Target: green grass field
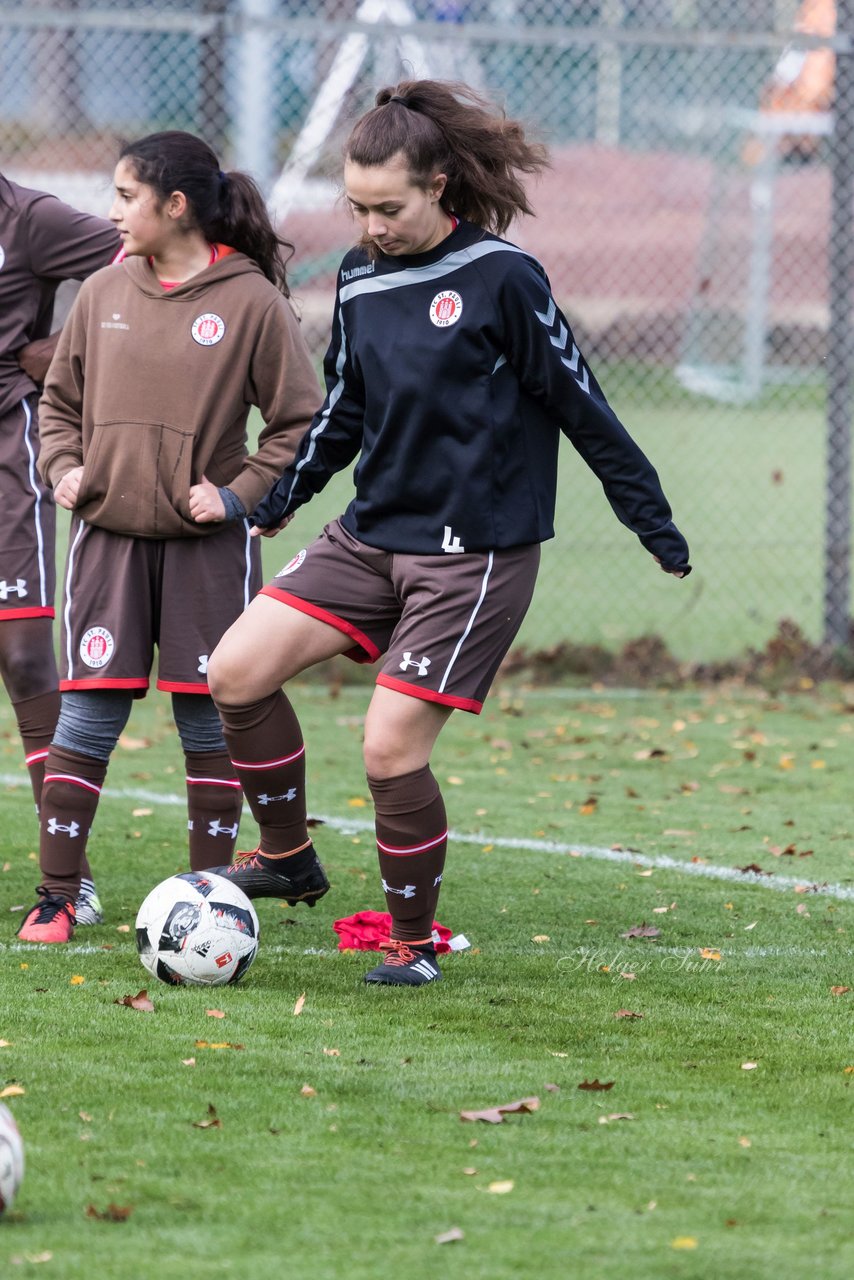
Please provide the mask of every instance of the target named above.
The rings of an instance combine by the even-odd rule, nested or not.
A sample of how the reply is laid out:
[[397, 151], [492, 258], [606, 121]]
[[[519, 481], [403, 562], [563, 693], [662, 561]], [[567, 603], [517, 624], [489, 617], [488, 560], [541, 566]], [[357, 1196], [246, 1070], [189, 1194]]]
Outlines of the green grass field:
[[[0, 1226], [0, 1275], [139, 1280], [150, 1275], [367, 1280], [392, 1272], [480, 1278], [754, 1280], [847, 1280], [854, 1270], [851, 1224], [851, 1143], [854, 851], [849, 782], [854, 768], [854, 692], [834, 689], [775, 698], [742, 690], [632, 693], [501, 688], [480, 717], [454, 716], [434, 758], [454, 833], [438, 919], [472, 944], [443, 962], [444, 982], [419, 991], [365, 988], [360, 979], [373, 957], [337, 952], [333, 919], [382, 905], [359, 744], [367, 689], [315, 682], [294, 689], [309, 748], [310, 811], [326, 821], [314, 832], [334, 889], [313, 911], [261, 902], [262, 948], [243, 985], [222, 989], [170, 989], [147, 978], [135, 953], [132, 930], [137, 906], [153, 883], [184, 866], [183, 775], [167, 700], [151, 696], [135, 713], [113, 763], [90, 848], [108, 919], [57, 949], [19, 945], [14, 931], [36, 883], [34, 818], [6, 703], [0, 721], [4, 816], [0, 924], [0, 1084], [25, 1136], [29, 1169], [17, 1204]], [[536, 1097], [540, 1108], [497, 1125], [461, 1122], [459, 1113]], [[146, 986], [156, 1008], [148, 1014], [115, 1003]], [[253, 825], [246, 819], [240, 844], [251, 848]], [[643, 923], [658, 936], [623, 937]], [[463, 1239], [436, 1242], [455, 1228]]]

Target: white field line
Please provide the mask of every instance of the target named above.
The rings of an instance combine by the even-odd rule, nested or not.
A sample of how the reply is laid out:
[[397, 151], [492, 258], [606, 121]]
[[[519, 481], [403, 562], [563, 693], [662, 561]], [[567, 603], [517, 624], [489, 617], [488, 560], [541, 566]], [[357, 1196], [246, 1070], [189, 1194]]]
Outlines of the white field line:
[[[812, 948], [772, 946], [763, 947], [751, 946], [738, 953], [729, 953], [726, 959], [801, 958], [824, 958], [831, 956], [836, 960], [843, 956], [851, 956], [854, 952], [851, 948], [827, 950]], [[337, 949], [318, 947], [297, 948], [264, 942], [263, 949], [265, 954], [291, 956], [295, 954], [325, 956], [339, 954]], [[666, 955], [697, 961], [697, 948], [691, 947], [649, 947], [644, 962]], [[0, 953], [30, 955], [53, 950], [53, 945], [15, 942], [7, 944], [0, 943]], [[63, 945], [62, 956], [110, 955], [104, 944]], [[586, 967], [588, 960], [603, 955], [614, 948], [577, 947], [567, 958], [580, 957], [578, 967]], [[132, 950], [131, 940], [112, 944], [112, 950], [121, 952], [125, 946]]]
[[[651, 856], [629, 850], [608, 848], [576, 843], [516, 838], [484, 833], [462, 833], [451, 831], [448, 838], [455, 844], [486, 845], [507, 849], [567, 855], [578, 855], [591, 860], [664, 871], [745, 886], [750, 885], [777, 892], [793, 892], [798, 888], [803, 896], [823, 896], [839, 900], [854, 901], [854, 884], [826, 883], [815, 884], [808, 879], [781, 875], [764, 875], [706, 863], [685, 862], [666, 855]], [[155, 792], [140, 788], [120, 789], [105, 788], [102, 798], [128, 800], [163, 806], [184, 806], [187, 798], [174, 794]], [[373, 834], [375, 824], [371, 821], [313, 814], [317, 821], [344, 835]], [[0, 774], [0, 786], [29, 786], [28, 782], [20, 775]]]

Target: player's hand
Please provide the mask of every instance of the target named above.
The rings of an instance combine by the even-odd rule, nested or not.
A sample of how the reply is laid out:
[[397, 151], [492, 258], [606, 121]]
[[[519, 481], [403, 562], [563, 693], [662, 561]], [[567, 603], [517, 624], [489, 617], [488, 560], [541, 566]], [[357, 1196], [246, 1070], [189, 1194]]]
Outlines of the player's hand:
[[218, 488], [203, 476], [201, 483], [191, 486], [189, 493], [189, 508], [192, 518], [198, 523], [205, 523], [218, 522], [224, 520], [226, 513], [225, 506], [219, 493]]
[[656, 562], [662, 570], [662, 571], [678, 578], [683, 578], [687, 575], [683, 570], [667, 568], [663, 566], [659, 557], [653, 556]]
[[38, 385], [43, 385], [52, 358], [58, 344], [59, 332], [46, 338], [35, 340], [27, 344], [16, 353], [18, 362], [25, 373]]
[[68, 510], [74, 510], [78, 499], [84, 467], [80, 465], [72, 469], [64, 475], [54, 489], [54, 497], [57, 504]]
[[266, 537], [274, 537], [291, 522], [294, 517], [295, 513], [290, 513], [284, 517], [282, 521], [276, 526], [265, 527], [263, 528], [253, 525], [250, 529], [250, 536], [253, 537], [261, 536]]

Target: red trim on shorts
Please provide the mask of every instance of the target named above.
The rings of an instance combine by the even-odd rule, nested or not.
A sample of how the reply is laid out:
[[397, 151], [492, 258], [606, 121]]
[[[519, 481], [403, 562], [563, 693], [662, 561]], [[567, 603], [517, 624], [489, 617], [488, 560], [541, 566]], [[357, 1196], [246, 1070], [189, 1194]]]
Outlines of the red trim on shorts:
[[349, 650], [343, 655], [358, 663], [373, 663], [381, 656], [381, 652], [372, 641], [352, 624], [325, 610], [320, 607], [273, 586], [267, 585], [261, 589], [260, 594], [269, 596], [325, 623], [353, 639], [365, 656], [361, 656], [358, 651]]
[[59, 684], [60, 692], [82, 689], [90, 690], [95, 689], [140, 689], [147, 692], [149, 685], [148, 679], [132, 678], [109, 679], [83, 678], [79, 679], [60, 679]]
[[472, 699], [462, 698], [437, 692], [428, 688], [419, 687], [381, 672], [377, 675], [376, 684], [387, 687], [404, 694], [477, 714], [481, 712], [483, 703]]
[[210, 691], [207, 683], [195, 683], [159, 680], [156, 681], [156, 688], [161, 691], [176, 693], [207, 694], [209, 695]]
[[55, 618], [55, 608], [46, 606], [35, 607], [11, 610], [0, 610], [0, 621], [5, 621], [19, 619], [28, 619], [40, 617], [44, 617]]

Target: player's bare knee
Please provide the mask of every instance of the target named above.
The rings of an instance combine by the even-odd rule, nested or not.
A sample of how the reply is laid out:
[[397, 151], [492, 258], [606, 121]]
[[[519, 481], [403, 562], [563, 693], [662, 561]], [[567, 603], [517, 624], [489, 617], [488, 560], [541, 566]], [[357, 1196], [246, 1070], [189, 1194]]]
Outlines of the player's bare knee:
[[207, 670], [208, 689], [215, 702], [230, 705], [239, 704], [243, 699], [242, 678], [245, 674], [245, 670], [241, 671], [241, 665], [226, 653], [216, 649], [209, 659]]
[[409, 771], [405, 744], [386, 736], [375, 738], [366, 736], [363, 747], [363, 759], [367, 776], [379, 779], [393, 777]]

